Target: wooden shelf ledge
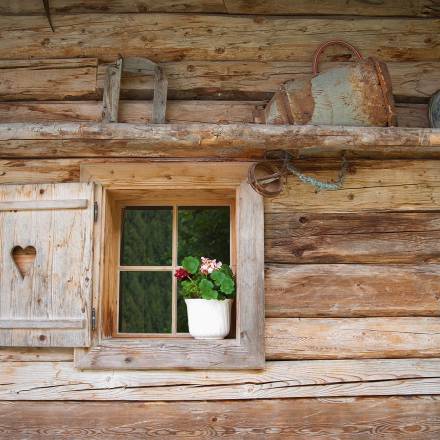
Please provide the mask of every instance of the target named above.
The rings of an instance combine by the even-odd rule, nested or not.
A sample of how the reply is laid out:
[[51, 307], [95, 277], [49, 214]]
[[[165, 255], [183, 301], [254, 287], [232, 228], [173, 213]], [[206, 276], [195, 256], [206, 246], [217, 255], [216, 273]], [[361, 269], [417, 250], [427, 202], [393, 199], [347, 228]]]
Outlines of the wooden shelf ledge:
[[107, 157], [148, 158], [202, 158], [238, 160], [254, 160], [262, 158], [266, 150], [278, 148], [286, 149], [300, 157], [338, 157], [343, 153], [352, 157], [373, 158], [440, 158], [440, 129], [324, 126], [291, 126], [248, 124], [177, 124], [151, 125], [120, 123], [73, 123], [18, 123], [0, 124], [0, 158], [28, 158]]

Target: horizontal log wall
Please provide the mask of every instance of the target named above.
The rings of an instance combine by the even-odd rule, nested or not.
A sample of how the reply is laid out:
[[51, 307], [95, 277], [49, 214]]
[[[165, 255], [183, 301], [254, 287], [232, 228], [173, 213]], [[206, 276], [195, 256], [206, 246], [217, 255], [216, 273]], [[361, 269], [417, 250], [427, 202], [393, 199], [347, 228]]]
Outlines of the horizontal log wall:
[[44, 404], [35, 402], [0, 403], [0, 435], [12, 440], [47, 438], [103, 439], [110, 440], [130, 437], [137, 440], [148, 438], [170, 439], [179, 438], [206, 439], [225, 437], [241, 439], [282, 439], [313, 440], [320, 437], [329, 439], [350, 440], [356, 437], [368, 440], [382, 439], [433, 440], [438, 438], [440, 431], [439, 420], [440, 402], [437, 397], [416, 397], [407, 398], [398, 397], [380, 398], [340, 398], [328, 400], [314, 399], [273, 400], [254, 402], [232, 402], [224, 401], [212, 402], [182, 403], [88, 402], [57, 402]]
[[[440, 430], [440, 382], [440, 197], [438, 161], [413, 159], [439, 156], [428, 148], [435, 140], [416, 130], [407, 135], [404, 142], [390, 134], [380, 140], [369, 132], [358, 134], [342, 129], [337, 133], [279, 134], [283, 147], [300, 144], [306, 157], [318, 144], [324, 157], [348, 145], [358, 149], [351, 152], [349, 173], [342, 191], [318, 193], [290, 177], [284, 194], [266, 201], [265, 259], [266, 263], [266, 368], [260, 372], [194, 371], [82, 371], [74, 369], [72, 349], [0, 349], [0, 436], [12, 439], [51, 437], [78, 438], [211, 438], [225, 436], [233, 438], [361, 439], [438, 439]], [[0, 9], [0, 123], [72, 121], [99, 122], [102, 116], [102, 91], [105, 68], [119, 56], [146, 56], [163, 64], [169, 81], [168, 123], [261, 123], [261, 108], [285, 80], [308, 78], [313, 49], [326, 38], [343, 38], [358, 46], [364, 55], [383, 58], [390, 68], [400, 127], [428, 127], [427, 108], [429, 96], [438, 89], [440, 8], [439, 0], [365, 1], [328, 0], [324, 2], [224, 0], [108, 1], [54, 0], [50, 2], [55, 33], [51, 33], [41, 2], [5, 0]], [[114, 132], [93, 134], [82, 127], [68, 142], [57, 134], [30, 131], [23, 141], [3, 131], [0, 140], [0, 183], [60, 182], [79, 181], [81, 163], [168, 159], [178, 157], [187, 160], [253, 160], [261, 157], [266, 147], [259, 133], [243, 127], [240, 142], [231, 142], [235, 128], [228, 132], [202, 131], [200, 148], [194, 149], [191, 137], [176, 131], [174, 138], [188, 143], [174, 148], [142, 140], [118, 140]], [[147, 123], [151, 122], [153, 79], [127, 73], [121, 83], [120, 122]], [[296, 162], [302, 170], [329, 181], [337, 176], [340, 161], [323, 158]], [[322, 70], [350, 61], [350, 54], [339, 48], [326, 52]], [[402, 160], [360, 160], [355, 157], [379, 157], [385, 145], [392, 146]], [[419, 154], [412, 149], [416, 140], [426, 149]]]

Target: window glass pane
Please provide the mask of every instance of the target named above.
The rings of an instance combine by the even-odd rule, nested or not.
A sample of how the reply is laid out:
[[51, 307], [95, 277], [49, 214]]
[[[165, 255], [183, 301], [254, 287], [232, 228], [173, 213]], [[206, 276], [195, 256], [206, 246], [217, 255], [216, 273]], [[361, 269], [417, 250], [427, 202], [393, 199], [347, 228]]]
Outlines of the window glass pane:
[[[178, 292], [177, 309], [177, 332], [180, 333], [188, 333], [189, 331], [188, 326], [188, 322], [186, 304], [184, 298], [180, 296], [180, 293]], [[180, 288], [180, 285], [178, 289], [179, 292]]]
[[[178, 264], [186, 256], [204, 257], [215, 258], [225, 263], [230, 264], [230, 207], [180, 207], [178, 210]], [[187, 333], [188, 329], [186, 305], [184, 300], [178, 293], [177, 316], [177, 332], [182, 333]]]
[[172, 311], [172, 272], [165, 271], [161, 272], [149, 272], [151, 271], [137, 272], [121, 272], [120, 281], [119, 329], [120, 332], [133, 333], [171, 333]]
[[185, 256], [193, 256], [198, 258], [203, 257], [214, 258], [228, 264], [230, 263], [230, 211], [229, 207], [180, 207], [178, 210], [178, 263], [180, 263]]
[[124, 209], [123, 218], [123, 225], [121, 249], [121, 265], [131, 266], [160, 265], [166, 266], [172, 264], [172, 207], [129, 207]]

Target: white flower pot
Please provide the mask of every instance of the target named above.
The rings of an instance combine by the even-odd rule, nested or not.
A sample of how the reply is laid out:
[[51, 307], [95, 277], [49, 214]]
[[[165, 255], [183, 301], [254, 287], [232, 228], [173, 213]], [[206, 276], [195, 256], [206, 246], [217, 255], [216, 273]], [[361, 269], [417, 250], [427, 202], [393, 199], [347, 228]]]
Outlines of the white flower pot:
[[187, 307], [189, 332], [194, 339], [223, 339], [230, 333], [230, 323], [232, 299], [220, 300], [190, 299], [185, 299]]

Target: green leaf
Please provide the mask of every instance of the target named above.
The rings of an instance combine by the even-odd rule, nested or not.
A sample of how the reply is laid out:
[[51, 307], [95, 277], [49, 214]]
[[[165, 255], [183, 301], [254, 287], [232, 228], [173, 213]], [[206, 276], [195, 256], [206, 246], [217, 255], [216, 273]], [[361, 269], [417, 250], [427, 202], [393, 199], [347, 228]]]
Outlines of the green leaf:
[[213, 289], [214, 285], [212, 282], [205, 278], [200, 281], [198, 285], [203, 299], [216, 299], [218, 296], [218, 292]]
[[182, 264], [183, 268], [185, 268], [190, 274], [194, 274], [198, 271], [199, 267], [199, 261], [197, 258], [190, 256], [183, 258]]
[[223, 280], [225, 279], [226, 275], [222, 272], [218, 270], [213, 272], [210, 275], [211, 278], [214, 282], [216, 286], [220, 286]]
[[185, 298], [196, 298], [201, 295], [198, 286], [188, 280], [185, 280], [181, 282], [181, 286], [182, 288], [180, 292], [181, 292], [181, 296]]
[[218, 297], [218, 292], [215, 290], [210, 290], [202, 293], [202, 298], [205, 299], [210, 300], [219, 298]]
[[234, 293], [235, 288], [235, 284], [232, 278], [225, 276], [225, 277], [221, 283], [220, 288], [221, 291], [227, 295], [230, 295]]

